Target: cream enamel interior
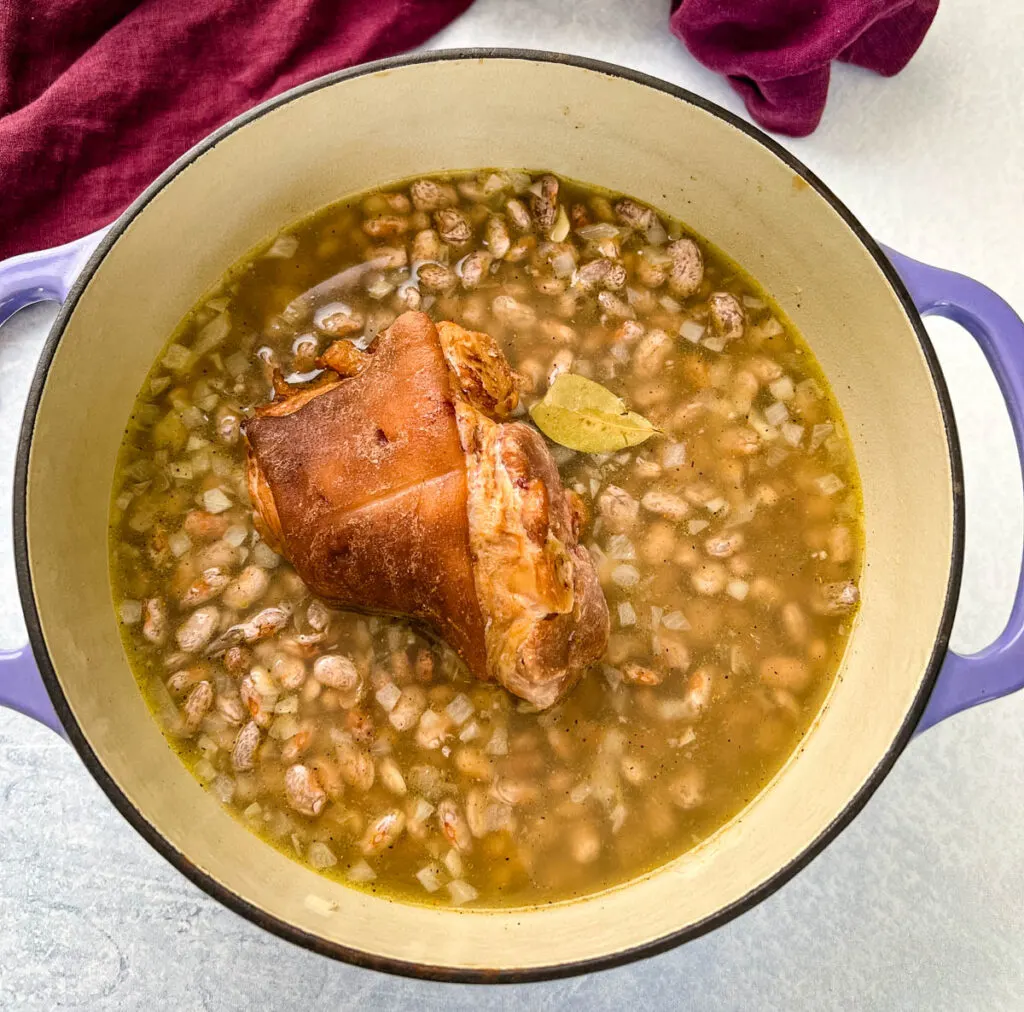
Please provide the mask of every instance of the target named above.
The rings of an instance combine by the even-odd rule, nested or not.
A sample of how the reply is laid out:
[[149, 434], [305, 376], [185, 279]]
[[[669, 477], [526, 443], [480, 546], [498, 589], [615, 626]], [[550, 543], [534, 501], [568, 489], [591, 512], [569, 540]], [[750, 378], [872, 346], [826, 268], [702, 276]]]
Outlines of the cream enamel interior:
[[[109, 250], [68, 320], [43, 388], [29, 460], [27, 520], [31, 577], [47, 648], [73, 714], [104, 768], [143, 817], [183, 855], [229, 890], [289, 925], [372, 956], [446, 969], [527, 970], [609, 956], [695, 924], [740, 900], [805, 851], [843, 810], [891, 746], [919, 690], [941, 621], [953, 549], [952, 471], [939, 403], [912, 325], [875, 262], [831, 206], [760, 143], [698, 107], [647, 86], [578, 66], [493, 57], [421, 63], [357, 76], [297, 97], [233, 132], [183, 170], [153, 198]], [[833, 385], [855, 444], [863, 484], [867, 539], [862, 611], [833, 695], [803, 747], [752, 806], [702, 847], [641, 880], [593, 898], [553, 908], [497, 912], [467, 912], [402, 905], [368, 896], [320, 878], [251, 835], [200, 788], [164, 741], [137, 688], [120, 644], [109, 590], [106, 527], [113, 468], [122, 430], [144, 376], [179, 319], [229, 265], [286, 223], [348, 193], [422, 172], [499, 165], [545, 168], [633, 195], [682, 218], [744, 266], [774, 295], [811, 344]]]

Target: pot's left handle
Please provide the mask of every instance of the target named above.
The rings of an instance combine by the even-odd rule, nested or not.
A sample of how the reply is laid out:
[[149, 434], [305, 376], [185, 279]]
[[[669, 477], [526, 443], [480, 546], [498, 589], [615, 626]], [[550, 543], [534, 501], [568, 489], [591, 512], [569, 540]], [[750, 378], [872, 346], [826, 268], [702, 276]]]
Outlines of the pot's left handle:
[[0, 326], [19, 310], [30, 304], [45, 301], [63, 302], [75, 280], [108, 229], [104, 228], [58, 247], [16, 256], [0, 263]]
[[[886, 248], [886, 254], [897, 269], [921, 315], [939, 315], [957, 322], [976, 339], [995, 375], [1008, 409], [1019, 456], [1024, 467], [1024, 322], [1003, 298], [976, 280], [962, 275], [923, 264]], [[917, 733], [960, 711], [1024, 688], [1024, 559], [1007, 625], [994, 642], [974, 655], [962, 656], [949, 650], [923, 716], [917, 728]]]
[[[0, 326], [25, 306], [42, 301], [63, 302], [83, 267], [106, 232], [105, 228], [58, 247], [17, 256], [0, 263]], [[54, 709], [35, 662], [30, 647], [26, 646], [14, 651], [0, 651], [0, 706], [16, 710], [42, 723], [62, 736], [68, 737]]]
[[0, 708], [10, 708], [38, 721], [67, 739], [67, 734], [56, 712], [40, 675], [30, 647], [27, 645], [17, 650], [0, 652]]

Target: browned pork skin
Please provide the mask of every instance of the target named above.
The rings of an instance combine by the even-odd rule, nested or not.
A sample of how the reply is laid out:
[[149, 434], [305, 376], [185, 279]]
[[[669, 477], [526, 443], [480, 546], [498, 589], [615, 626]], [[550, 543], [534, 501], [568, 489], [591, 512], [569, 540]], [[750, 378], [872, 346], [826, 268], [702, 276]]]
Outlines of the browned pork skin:
[[578, 543], [581, 503], [564, 489], [543, 439], [530, 426], [502, 421], [518, 404], [517, 379], [492, 338], [446, 322], [435, 326], [424, 313], [405, 313], [363, 354], [344, 341], [326, 352], [320, 363], [337, 374], [312, 388], [291, 391], [265, 407], [246, 423], [250, 490], [261, 532], [293, 565], [312, 591], [335, 605], [410, 616], [429, 625], [456, 650], [476, 677], [494, 681], [541, 708], [562, 697], [606, 650], [609, 628], [608, 609], [590, 558]]

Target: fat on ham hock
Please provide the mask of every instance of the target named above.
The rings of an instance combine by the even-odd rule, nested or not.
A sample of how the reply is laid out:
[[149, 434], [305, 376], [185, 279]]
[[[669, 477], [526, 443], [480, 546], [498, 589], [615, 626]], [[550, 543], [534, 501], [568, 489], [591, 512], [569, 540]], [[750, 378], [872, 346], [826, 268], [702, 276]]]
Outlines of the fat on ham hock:
[[343, 340], [331, 345], [319, 363], [327, 370], [315, 386], [293, 389], [279, 383], [277, 397], [245, 423], [250, 489], [259, 528], [269, 544], [288, 559], [311, 590], [336, 606], [410, 616], [428, 625], [457, 651], [476, 678], [496, 681], [541, 709], [559, 700], [605, 652], [609, 631], [608, 609], [590, 557], [578, 541], [583, 503], [563, 488], [555, 464], [541, 436], [526, 424], [504, 421], [518, 404], [517, 378], [491, 337], [413, 312], [403, 314], [365, 353]]

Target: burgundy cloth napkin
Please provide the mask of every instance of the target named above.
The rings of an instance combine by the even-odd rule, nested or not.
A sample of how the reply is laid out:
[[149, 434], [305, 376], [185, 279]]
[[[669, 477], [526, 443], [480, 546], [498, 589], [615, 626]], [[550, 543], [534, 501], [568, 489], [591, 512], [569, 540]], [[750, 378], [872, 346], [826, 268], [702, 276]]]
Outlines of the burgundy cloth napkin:
[[817, 127], [825, 107], [832, 59], [843, 60], [891, 77], [900, 71], [918, 49], [937, 11], [939, 0], [680, 0], [674, 0], [671, 28], [700, 62], [716, 72], [727, 76], [732, 87], [742, 96], [752, 118], [772, 131], [798, 136], [809, 134]]
[[318, 75], [416, 47], [465, 10], [473, 0], [0, 0], [0, 258], [69, 241], [109, 222], [172, 161], [216, 127], [258, 102]]

